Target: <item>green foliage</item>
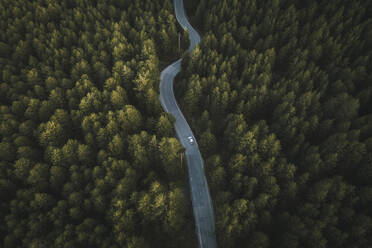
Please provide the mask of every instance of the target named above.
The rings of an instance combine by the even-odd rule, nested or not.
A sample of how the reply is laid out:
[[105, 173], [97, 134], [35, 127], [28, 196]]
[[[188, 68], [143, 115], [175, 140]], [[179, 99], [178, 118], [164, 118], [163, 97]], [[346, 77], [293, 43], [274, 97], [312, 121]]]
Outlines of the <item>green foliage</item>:
[[206, 171], [214, 205], [217, 242], [221, 247], [368, 247], [371, 243], [372, 231], [370, 195], [371, 177], [371, 98], [369, 82], [372, 62], [370, 27], [372, 4], [365, 1], [327, 1], [319, 0], [306, 3], [302, 1], [202, 0], [198, 5], [193, 1], [185, 2], [196, 28], [203, 31], [203, 39], [191, 54], [183, 56], [182, 68], [175, 90], [182, 109], [197, 137], [199, 146], [206, 162]]
[[165, 114], [167, 115], [162, 115], [160, 116], [156, 126], [157, 130], [157, 135], [160, 137], [169, 137], [173, 136], [174, 132], [174, 129], [173, 124], [175, 120], [174, 119], [170, 114]]
[[15, 149], [12, 145], [12, 144], [4, 142], [1, 142], [0, 145], [0, 159], [3, 161], [13, 161], [15, 157]]
[[191, 206], [183, 188], [185, 170], [179, 166], [182, 147], [174, 137], [173, 120], [162, 111], [158, 98], [159, 86], [159, 61], [168, 64], [178, 55], [178, 29], [171, 0], [151, 1], [124, 0], [120, 1], [38, 1], [29, 2], [17, 1], [1, 1], [0, 10], [0, 103], [0, 247], [62, 247], [191, 247], [195, 241], [191, 217]]

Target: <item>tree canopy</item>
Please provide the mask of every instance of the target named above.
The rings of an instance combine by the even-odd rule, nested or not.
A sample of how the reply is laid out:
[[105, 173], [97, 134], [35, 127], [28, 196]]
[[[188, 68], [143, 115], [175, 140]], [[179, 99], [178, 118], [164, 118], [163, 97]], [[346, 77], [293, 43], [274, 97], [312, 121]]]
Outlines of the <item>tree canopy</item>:
[[[8, 248], [31, 247], [111, 247], [191, 247], [195, 245], [195, 238], [190, 201], [185, 184], [186, 170], [180, 166], [180, 158], [183, 150], [179, 142], [174, 138], [173, 119], [163, 112], [158, 98], [159, 90], [160, 67], [178, 57], [178, 32], [182, 32], [176, 21], [171, 0], [143, 1], [64, 0], [10, 1], [0, 1], [0, 131], [0, 247]], [[183, 39], [183, 50], [188, 46]]]
[[186, 118], [194, 131], [206, 163], [206, 172], [214, 205], [217, 243], [221, 247], [369, 247], [372, 242], [371, 154], [372, 120], [371, 104], [372, 56], [371, 16], [372, 4], [367, 1], [296, 1], [276, 0], [268, 1], [244, 0], [198, 1], [187, 1], [186, 7], [194, 25], [201, 31], [202, 41], [191, 54], [184, 54], [181, 72], [177, 79], [176, 94]]

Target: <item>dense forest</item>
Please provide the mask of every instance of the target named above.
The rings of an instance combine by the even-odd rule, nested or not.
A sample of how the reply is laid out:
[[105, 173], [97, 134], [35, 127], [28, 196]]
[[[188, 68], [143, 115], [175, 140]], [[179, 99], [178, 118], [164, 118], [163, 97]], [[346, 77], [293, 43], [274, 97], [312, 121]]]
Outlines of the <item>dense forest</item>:
[[[0, 6], [0, 247], [9, 248], [29, 247], [36, 248], [52, 247], [61, 248], [84, 247], [110, 248], [191, 247], [196, 245], [190, 199], [187, 190], [186, 169], [179, 163], [183, 148], [175, 137], [172, 118], [162, 111], [158, 98], [159, 69], [180, 56], [178, 49], [178, 32], [182, 32], [175, 19], [171, 0], [145, 1], [125, 0], [64, 0], [60, 1], [50, 0], [22, 1], [18, 0], [1, 0]], [[183, 35], [183, 47], [187, 48], [187, 35]]]
[[247, 0], [203, 0], [187, 2], [186, 7], [194, 25], [201, 32], [202, 41], [191, 55], [185, 54], [180, 75], [175, 79], [177, 98], [186, 117], [194, 131], [206, 164], [206, 171], [214, 206], [218, 247], [287, 248], [315, 248], [331, 247], [366, 248], [372, 246], [372, 14], [372, 2], [360, 0], [310, 1], [271, 0], [267, 1]]

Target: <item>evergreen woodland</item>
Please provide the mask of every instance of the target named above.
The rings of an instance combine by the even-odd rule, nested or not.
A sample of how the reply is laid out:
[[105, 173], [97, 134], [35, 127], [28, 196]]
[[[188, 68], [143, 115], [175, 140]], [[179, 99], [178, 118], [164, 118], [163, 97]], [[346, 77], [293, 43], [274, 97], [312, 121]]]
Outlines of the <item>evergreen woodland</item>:
[[177, 79], [175, 89], [185, 115], [195, 133], [206, 164], [206, 171], [214, 206], [218, 247], [230, 248], [319, 248], [332, 247], [363, 248], [372, 247], [372, 11], [372, 2], [360, 0], [316, 0], [312, 1], [290, 0], [203, 0], [190, 2], [186, 5], [194, 25], [201, 31], [202, 41], [190, 56], [185, 53], [181, 73]]
[[0, 0], [0, 211], [0, 247], [61, 248], [89, 247], [112, 248], [193, 247], [195, 241], [190, 199], [185, 186], [186, 170], [180, 166], [180, 155], [184, 150], [175, 137], [172, 118], [162, 111], [159, 99], [159, 67], [178, 57], [178, 36], [179, 28], [175, 19], [171, 0], [60, 0], [37, 0], [33, 1], [13, 0]]

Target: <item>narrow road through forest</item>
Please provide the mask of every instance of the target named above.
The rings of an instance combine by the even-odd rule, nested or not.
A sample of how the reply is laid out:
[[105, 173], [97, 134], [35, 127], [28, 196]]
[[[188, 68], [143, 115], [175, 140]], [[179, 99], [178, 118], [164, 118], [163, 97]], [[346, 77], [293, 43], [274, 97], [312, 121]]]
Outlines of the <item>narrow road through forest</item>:
[[[182, 59], [180, 59], [170, 65], [161, 72], [160, 81], [160, 94], [159, 98], [161, 102], [163, 109], [171, 114], [176, 118], [175, 127], [176, 133], [181, 144], [186, 149], [185, 153], [187, 162], [193, 210], [195, 221], [195, 228], [199, 242], [200, 248], [216, 248], [216, 240], [215, 233], [213, 209], [206, 178], [204, 172], [204, 163], [196, 141], [192, 132], [177, 103], [174, 95], [173, 86], [174, 79], [181, 68], [181, 63]], [[200, 36], [189, 23], [184, 10], [183, 0], [173, 0], [176, 17], [180, 25], [189, 32], [190, 42], [189, 52], [191, 52], [200, 41]], [[188, 139], [189, 136], [194, 137], [195, 143], [191, 144]]]

